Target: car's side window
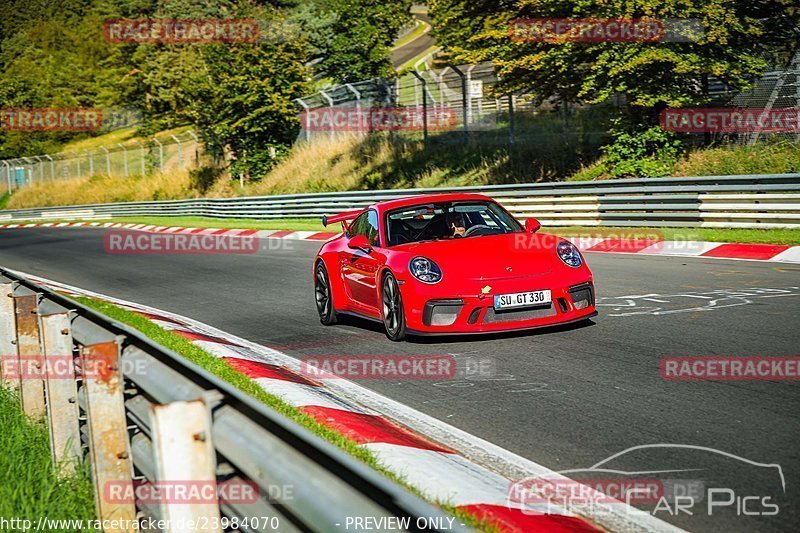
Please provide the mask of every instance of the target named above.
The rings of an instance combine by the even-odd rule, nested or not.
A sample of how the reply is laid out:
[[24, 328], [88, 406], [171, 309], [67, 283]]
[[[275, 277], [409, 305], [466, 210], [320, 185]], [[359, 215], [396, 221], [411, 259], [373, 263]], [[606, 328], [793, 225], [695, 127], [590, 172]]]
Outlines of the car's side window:
[[369, 241], [372, 246], [378, 246], [379, 244], [378, 217], [377, 213], [371, 209], [367, 214], [366, 235]]
[[368, 227], [366, 223], [367, 217], [367, 213], [363, 213], [356, 218], [350, 225], [347, 232], [347, 236], [351, 238], [357, 235], [367, 235], [367, 229]]

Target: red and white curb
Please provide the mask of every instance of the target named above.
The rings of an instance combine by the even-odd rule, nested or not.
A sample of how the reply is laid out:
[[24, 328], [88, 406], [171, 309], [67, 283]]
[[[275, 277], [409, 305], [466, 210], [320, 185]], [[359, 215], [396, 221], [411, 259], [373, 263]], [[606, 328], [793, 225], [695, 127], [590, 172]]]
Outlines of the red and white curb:
[[228, 229], [161, 226], [129, 223], [93, 222], [63, 222], [59, 223], [0, 224], [0, 229], [47, 227], [59, 228], [68, 227], [92, 227], [108, 229], [124, 229], [134, 231], [140, 231], [156, 233], [177, 234], [212, 235], [230, 237], [246, 237], [299, 240], [326, 241], [338, 235], [338, 232], [297, 231], [289, 230]]
[[[556, 505], [520, 503], [508, 500], [509, 489], [514, 481], [533, 476], [546, 476], [550, 479], [564, 479], [553, 471], [345, 379], [311, 379], [302, 373], [299, 360], [272, 348], [259, 345], [183, 316], [19, 272], [22, 276], [70, 295], [91, 297], [109, 302], [144, 316], [160, 326], [187, 339], [254, 380], [265, 390], [310, 415], [320, 423], [350, 438], [373, 452], [383, 466], [401, 476], [430, 500], [461, 509], [494, 525], [502, 532], [550, 531], [568, 533], [609, 531], [640, 532], [676, 532], [681, 530], [647, 513], [622, 503], [594, 504], [584, 511], [575, 506], [581, 516]], [[598, 501], [607, 501], [608, 497], [598, 495]], [[512, 472], [511, 477], [497, 472]], [[481, 465], [492, 464], [493, 470]]]
[[[565, 237], [576, 245], [582, 252], [599, 253], [615, 253], [726, 259], [791, 263], [800, 263], [800, 246], [764, 244], [746, 244], [699, 241], [669, 241], [646, 239], [631, 239], [583, 237]], [[0, 224], [0, 229], [47, 227], [92, 227], [175, 234], [216, 235], [230, 237], [251, 237], [269, 239], [280, 239], [318, 241], [327, 241], [341, 233], [335, 232], [203, 228], [160, 226], [128, 223], [72, 222], [55, 223]]]

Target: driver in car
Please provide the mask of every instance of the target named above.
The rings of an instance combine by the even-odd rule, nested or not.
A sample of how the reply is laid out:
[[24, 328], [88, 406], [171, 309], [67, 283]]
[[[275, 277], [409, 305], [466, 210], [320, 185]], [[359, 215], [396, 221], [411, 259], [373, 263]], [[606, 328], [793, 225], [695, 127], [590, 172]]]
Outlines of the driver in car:
[[447, 226], [452, 232], [452, 237], [463, 237], [466, 231], [466, 226], [467, 226], [464, 214], [459, 212], [452, 212], [447, 214], [446, 220], [447, 222]]

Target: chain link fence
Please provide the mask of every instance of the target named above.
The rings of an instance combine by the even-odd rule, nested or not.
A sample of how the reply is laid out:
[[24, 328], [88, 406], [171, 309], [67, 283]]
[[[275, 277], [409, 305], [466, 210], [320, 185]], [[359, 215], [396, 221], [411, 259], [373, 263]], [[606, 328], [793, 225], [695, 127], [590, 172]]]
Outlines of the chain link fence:
[[[306, 142], [386, 131], [393, 135], [434, 139], [440, 141], [546, 145], [554, 150], [581, 145], [583, 154], [598, 148], [610, 140], [611, 119], [622, 114], [625, 103], [624, 96], [618, 95], [606, 103], [595, 105], [568, 104], [554, 99], [539, 101], [527, 94], [504, 94], [497, 90], [498, 79], [491, 62], [473, 65], [451, 66], [435, 70], [409, 71], [395, 79], [378, 78], [361, 82], [334, 86], [297, 100], [301, 127], [298, 142]], [[767, 114], [784, 111], [798, 110], [800, 105], [800, 53], [796, 53], [785, 69], [765, 73], [749, 90], [737, 93], [713, 76], [708, 81], [707, 90], [712, 102], [707, 107], [741, 109]], [[753, 144], [761, 140], [800, 140], [800, 126], [790, 131], [752, 130], [745, 132], [710, 132], [691, 136], [694, 145], [726, 145]]]
[[177, 134], [154, 137], [147, 139], [80, 150], [11, 159], [0, 161], [0, 184], [5, 183], [8, 192], [30, 185], [100, 175], [123, 176], [141, 176], [159, 172], [172, 172], [192, 168], [197, 165], [200, 154], [200, 142], [194, 131], [188, 130]]
[[506, 144], [533, 142], [561, 145], [577, 142], [599, 146], [608, 139], [609, 119], [623, 102], [617, 98], [604, 105], [583, 105], [567, 104], [553, 100], [540, 102], [526, 94], [504, 94], [497, 90], [498, 79], [493, 64], [484, 63], [408, 72], [394, 79], [378, 78], [351, 84], [337, 85], [296, 100], [301, 109], [299, 142], [310, 142], [321, 139], [335, 139], [341, 136], [364, 135], [379, 131], [416, 138], [428, 138], [434, 135], [437, 141], [497, 143]]

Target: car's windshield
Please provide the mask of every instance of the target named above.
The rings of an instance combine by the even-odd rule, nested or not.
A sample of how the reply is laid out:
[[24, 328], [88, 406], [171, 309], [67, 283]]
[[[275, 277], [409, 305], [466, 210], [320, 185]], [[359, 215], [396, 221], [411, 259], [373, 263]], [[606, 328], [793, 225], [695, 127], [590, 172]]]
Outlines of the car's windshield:
[[465, 201], [463, 202], [440, 202], [410, 206], [390, 212], [387, 216], [387, 241], [390, 246], [427, 240], [464, 238], [524, 231], [519, 223], [501, 207], [493, 202]]

